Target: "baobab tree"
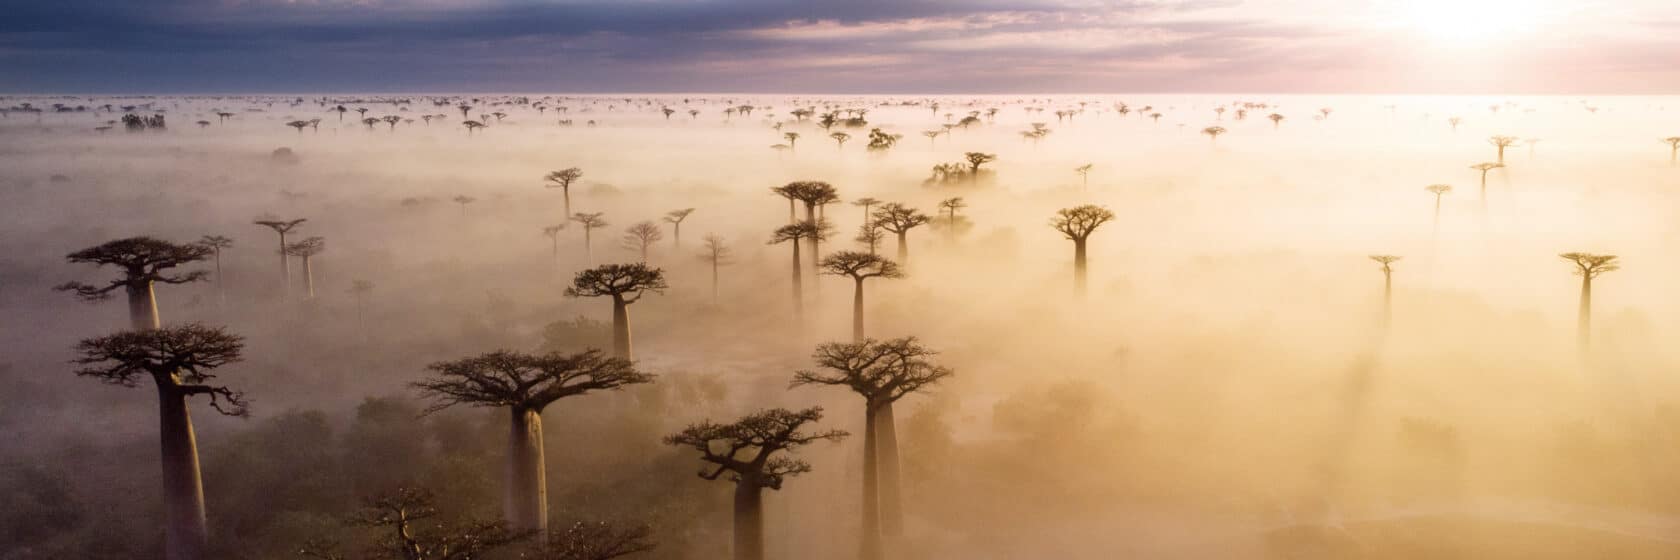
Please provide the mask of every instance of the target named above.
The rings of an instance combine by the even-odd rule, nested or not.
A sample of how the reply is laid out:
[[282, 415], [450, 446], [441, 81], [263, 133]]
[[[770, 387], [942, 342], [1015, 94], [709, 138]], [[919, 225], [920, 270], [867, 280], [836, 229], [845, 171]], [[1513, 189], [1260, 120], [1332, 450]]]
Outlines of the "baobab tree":
[[1074, 269], [1076, 291], [1080, 294], [1084, 294], [1086, 289], [1087, 263], [1087, 244], [1089, 236], [1101, 225], [1115, 218], [1113, 212], [1101, 206], [1087, 204], [1058, 210], [1057, 215], [1050, 222], [1051, 226], [1075, 244]]
[[863, 208], [863, 221], [867, 223], [870, 221], [870, 212], [873, 206], [880, 204], [883, 201], [870, 197], [864, 197], [853, 201], [851, 204]]
[[950, 369], [931, 363], [935, 352], [920, 345], [914, 336], [883, 341], [863, 339], [849, 343], [826, 343], [818, 346], [812, 357], [824, 371], [802, 370], [797, 372], [790, 386], [823, 385], [846, 387], [865, 399], [865, 412], [861, 557], [867, 560], [881, 558], [881, 535], [896, 536], [902, 534], [902, 508], [898, 480], [898, 453], [893, 405], [902, 398], [927, 388], [954, 374]]
[[314, 288], [311, 261], [312, 257], [324, 251], [324, 238], [317, 236], [313, 236], [286, 246], [285, 250], [288, 255], [297, 257], [301, 259], [306, 288], [307, 298], [313, 300], [316, 296]]
[[1470, 166], [1471, 169], [1479, 171], [1480, 175], [1480, 206], [1485, 213], [1486, 207], [1486, 197], [1487, 175], [1492, 170], [1505, 167], [1502, 163], [1483, 162]]
[[182, 274], [169, 274], [169, 270], [179, 266], [204, 260], [214, 252], [211, 248], [198, 244], [177, 244], [150, 237], [143, 236], [115, 240], [68, 254], [66, 258], [69, 262], [113, 266], [121, 270], [121, 276], [98, 286], [74, 281], [55, 286], [55, 290], [71, 292], [86, 302], [99, 302], [108, 299], [111, 293], [120, 288], [127, 293], [131, 329], [136, 330], [158, 329], [161, 323], [157, 308], [154, 287], [155, 283], [182, 284], [202, 280], [208, 273], [204, 271], [193, 271]]
[[572, 215], [571, 220], [580, 224], [584, 232], [585, 237], [586, 255], [586, 262], [592, 262], [592, 230], [601, 228], [611, 225], [602, 218], [605, 213], [597, 212], [595, 213], [579, 213]]
[[358, 279], [353, 281], [349, 291], [355, 303], [355, 307], [357, 320], [357, 328], [365, 342], [367, 338], [364, 317], [364, 310], [366, 306], [366, 300], [371, 294], [375, 287], [374, 282]]
[[631, 331], [628, 306], [637, 302], [647, 293], [662, 293], [668, 287], [662, 270], [642, 263], [628, 264], [608, 264], [578, 272], [571, 286], [565, 290], [566, 297], [610, 297], [613, 305], [613, 357], [632, 359]]
[[852, 137], [848, 133], [842, 132], [834, 132], [829, 135], [831, 139], [836, 140], [838, 149], [843, 149], [843, 145]]
[[462, 124], [466, 129], [469, 136], [471, 136], [474, 131], [486, 127], [485, 123], [473, 120], [465, 120]]
[[1603, 273], [1617, 270], [1621, 267], [1616, 255], [1604, 255], [1576, 252], [1571, 252], [1558, 255], [1564, 259], [1570, 261], [1576, 266], [1574, 273], [1582, 278], [1578, 312], [1578, 345], [1583, 352], [1589, 348], [1591, 335], [1591, 313], [1592, 281]]
[[996, 154], [988, 154], [980, 152], [966, 152], [964, 156], [970, 168], [970, 181], [978, 181], [980, 168], [983, 164], [996, 161], [997, 157]]
[[569, 189], [572, 184], [582, 176], [582, 171], [576, 167], [572, 167], [566, 169], [550, 172], [543, 178], [550, 183], [544, 186], [548, 188], [560, 188], [563, 193], [564, 209], [567, 216], [573, 216], [570, 205]]
[[1670, 160], [1671, 166], [1680, 163], [1680, 136], [1664, 138], [1662, 142], [1668, 144], [1671, 149], [1671, 158]]
[[641, 262], [646, 263], [648, 259], [648, 248], [663, 238], [662, 232], [658, 225], [651, 221], [643, 221], [632, 225], [626, 229], [621, 241], [621, 246], [629, 250], [639, 251]]
[[1438, 231], [1439, 220], [1439, 216], [1441, 205], [1441, 199], [1443, 195], [1452, 191], [1453, 187], [1445, 184], [1434, 184], [1426, 187], [1426, 191], [1433, 193], [1435, 197], [1434, 216], [1433, 220], [1434, 228]]
[[254, 224], [268, 227], [276, 232], [279, 236], [279, 251], [282, 281], [281, 286], [282, 296], [288, 295], [290, 282], [289, 265], [289, 259], [286, 250], [286, 235], [297, 226], [306, 221], [306, 219], [287, 220], [269, 219], [260, 219], [253, 222]]
[[849, 435], [845, 431], [831, 430], [806, 433], [801, 429], [820, 420], [822, 415], [820, 406], [797, 411], [778, 408], [756, 412], [727, 425], [706, 421], [691, 425], [680, 432], [666, 437], [663, 441], [669, 445], [691, 448], [699, 452], [706, 466], [698, 475], [705, 480], [717, 480], [726, 473], [735, 485], [734, 501], [733, 560], [764, 560], [762, 491], [766, 489], [780, 490], [787, 478], [810, 472], [812, 468], [807, 462], [786, 456], [796, 449], [818, 441], [838, 441]]
[[1217, 126], [1213, 126], [1202, 129], [1201, 133], [1209, 136], [1211, 141], [1216, 141], [1217, 137], [1227, 132], [1225, 128]]
[[[826, 205], [840, 200], [834, 187], [827, 182], [817, 181], [795, 181], [778, 188], [793, 200], [797, 200], [803, 203], [806, 214], [806, 222], [821, 222], [820, 209]], [[829, 236], [825, 234], [808, 237], [810, 252], [810, 266], [814, 271], [818, 266], [818, 260], [820, 253], [820, 243]], [[813, 277], [813, 288], [819, 285]], [[824, 230], [828, 229], [826, 225], [820, 224]]]
[[1401, 260], [1401, 256], [1387, 255], [1369, 255], [1370, 259], [1379, 263], [1385, 279], [1383, 305], [1384, 305], [1382, 326], [1386, 330], [1391, 323], [1392, 311], [1392, 263]]
[[800, 252], [800, 241], [809, 238], [825, 238], [830, 234], [831, 226], [825, 221], [799, 221], [777, 228], [772, 234], [769, 244], [789, 243], [792, 245], [791, 278], [792, 293], [796, 318], [801, 316], [803, 309], [803, 294]]
[[1095, 164], [1087, 164], [1076, 168], [1073, 170], [1081, 177], [1082, 185], [1082, 189], [1088, 188], [1088, 175]]
[[508, 409], [510, 416], [504, 509], [504, 515], [514, 530], [545, 532], [548, 526], [542, 416], [545, 408], [559, 399], [600, 391], [611, 391], [626, 386], [653, 382], [655, 376], [638, 371], [627, 359], [606, 357], [596, 348], [569, 355], [554, 353], [539, 355], [501, 350], [463, 359], [433, 363], [427, 367], [435, 375], [413, 385], [434, 402], [425, 412], [432, 413], [457, 405]]
[[467, 214], [467, 206], [476, 201], [476, 198], [465, 195], [457, 195], [450, 200], [460, 205], [462, 218], [465, 218]]
[[214, 235], [205, 235], [199, 240], [198, 244], [211, 250], [215, 269], [215, 283], [217, 290], [219, 303], [225, 305], [226, 296], [225, 285], [220, 258], [222, 250], [233, 247], [233, 239], [224, 236]]
[[290, 121], [285, 125], [287, 126], [295, 128], [300, 135], [303, 129], [309, 127], [310, 123], [307, 121], [300, 120]]
[[558, 263], [558, 246], [560, 233], [565, 229], [567, 224], [562, 223], [554, 225], [546, 226], [542, 229], [542, 234], [551, 239], [551, 255], [554, 262]]
[[1506, 148], [1515, 145], [1518, 141], [1517, 137], [1509, 136], [1496, 135], [1489, 138], [1487, 142], [1496, 147], [1497, 155], [1497, 163], [1504, 164], [1504, 157]]
[[216, 377], [212, 370], [240, 360], [244, 341], [220, 328], [191, 324], [178, 326], [132, 330], [80, 341], [76, 347], [77, 375], [94, 378], [106, 384], [133, 388], [149, 377], [157, 389], [159, 402], [162, 478], [165, 501], [166, 555], [167, 560], [198, 560], [209, 557], [206, 548], [208, 532], [196, 440], [186, 398], [201, 395], [210, 397], [210, 406], [221, 414], [243, 418], [249, 414], [243, 393], [211, 383]]
[[673, 246], [680, 249], [680, 231], [681, 223], [691, 214], [696, 210], [693, 208], [686, 208], [667, 212], [663, 219], [664, 221], [673, 225]]
[[1286, 117], [1283, 115], [1276, 113], [1274, 113], [1267, 116], [1267, 118], [1274, 124], [1274, 129], [1277, 129], [1281, 123]]
[[719, 267], [734, 264], [732, 251], [726, 244], [723, 238], [714, 234], [708, 234], [703, 239], [703, 251], [700, 258], [710, 265], [712, 280], [712, 299], [714, 306], [718, 299]]
[[797, 141], [800, 137], [800, 134], [796, 132], [787, 132], [782, 135], [788, 142], [789, 150], [796, 150], [796, 145]]
[[853, 278], [855, 286], [853, 304], [853, 340], [858, 341], [864, 339], [864, 281], [870, 278], [895, 279], [904, 277], [897, 264], [890, 260], [871, 253], [855, 251], [839, 251], [826, 256], [820, 261], [821, 273]]
[[1459, 117], [1450, 117], [1448, 121], [1452, 131], [1456, 132], [1457, 128], [1463, 123], [1463, 119]]
[[908, 254], [907, 234], [911, 229], [926, 224], [930, 221], [930, 217], [913, 208], [906, 207], [899, 203], [887, 203], [876, 209], [873, 215], [873, 223], [879, 228], [895, 234], [897, 238], [897, 261], [901, 266], [907, 264]]

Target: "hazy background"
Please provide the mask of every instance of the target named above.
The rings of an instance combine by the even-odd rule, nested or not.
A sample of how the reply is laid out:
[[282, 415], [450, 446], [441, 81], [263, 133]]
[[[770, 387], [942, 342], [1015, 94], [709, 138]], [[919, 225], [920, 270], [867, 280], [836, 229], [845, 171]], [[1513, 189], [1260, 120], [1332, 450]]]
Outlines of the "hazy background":
[[[561, 116], [479, 94], [472, 115], [503, 110], [508, 116], [469, 137], [454, 106], [384, 104], [382, 96], [194, 97], [3, 97], [0, 106], [49, 107], [45, 114], [10, 111], [0, 124], [0, 465], [0, 538], [3, 558], [131, 558], [153, 549], [158, 536], [155, 405], [151, 392], [109, 387], [71, 375], [71, 345], [126, 326], [122, 303], [84, 304], [49, 287], [113, 274], [63, 261], [64, 254], [114, 238], [148, 234], [184, 243], [212, 233], [237, 240], [223, 257], [229, 304], [218, 307], [212, 283], [158, 287], [163, 321], [219, 323], [248, 338], [247, 360], [222, 373], [254, 400], [249, 421], [198, 413], [212, 530], [227, 558], [284, 558], [303, 536], [337, 530], [334, 516], [389, 481], [424, 479], [465, 511], [496, 512], [502, 415], [473, 409], [418, 420], [412, 389], [427, 363], [495, 350], [577, 347], [581, 339], [546, 327], [581, 316], [610, 320], [608, 302], [563, 298], [563, 285], [586, 264], [578, 227], [563, 231], [557, 263], [540, 228], [563, 221], [560, 191], [542, 187], [545, 172], [580, 166], [572, 210], [606, 213], [594, 240], [596, 262], [633, 262], [637, 253], [617, 246], [624, 227], [693, 206], [678, 248], [669, 233], [649, 260], [667, 271], [673, 289], [631, 307], [639, 364], [662, 377], [654, 387], [559, 402], [549, 410], [549, 485], [554, 518], [626, 517], [656, 524], [660, 558], [715, 558], [727, 551], [727, 485], [697, 479], [691, 454], [659, 445], [658, 438], [700, 418], [727, 419], [761, 407], [825, 405], [825, 425], [862, 432], [860, 399], [838, 390], [785, 389], [816, 343], [849, 337], [850, 281], [823, 277], [802, 325], [792, 322], [786, 245], [765, 245], [787, 206], [767, 189], [793, 180], [828, 180], [847, 202], [867, 195], [933, 212], [939, 199], [963, 196], [973, 228], [952, 238], [928, 226], [912, 231], [908, 279], [869, 283], [868, 334], [921, 337], [958, 376], [899, 408], [910, 537], [919, 557], [1472, 558], [1672, 557], [1680, 548], [1680, 487], [1675, 382], [1675, 205], [1680, 176], [1658, 139], [1680, 133], [1674, 97], [1388, 97], [1262, 95], [986, 96], [524, 95], [571, 111]], [[844, 559], [853, 555], [861, 438], [804, 450], [817, 469], [768, 497], [770, 555]], [[324, 235], [328, 250], [314, 259], [318, 300], [280, 302], [274, 233], [250, 222], [260, 214], [309, 219], [293, 237]], [[865, 126], [841, 149], [809, 120], [783, 128], [803, 135], [791, 152], [771, 149], [793, 107], [867, 108], [870, 126], [906, 135], [895, 149], [868, 153]], [[1118, 215], [1092, 237], [1090, 294], [1072, 292], [1072, 244], [1046, 225], [1057, 208], [1100, 203]], [[1574, 351], [1577, 278], [1558, 252], [1617, 253], [1624, 267], [1595, 281], [1595, 355]], [[51, 112], [50, 105], [146, 105], [169, 116], [167, 132], [94, 131], [121, 112]], [[931, 165], [961, 160], [965, 151], [996, 153], [995, 175], [975, 186], [924, 186]], [[698, 246], [704, 234], [722, 235], [736, 252], [714, 307]], [[1471, 164], [1493, 160], [1492, 134], [1544, 140], [1507, 150], [1507, 168], [1490, 173], [1484, 214]], [[1385, 339], [1377, 331], [1383, 276], [1366, 254], [1396, 254], [1394, 325]], [[416, 119], [391, 130], [325, 111], [337, 103]], [[825, 209], [841, 233], [824, 248], [849, 248], [862, 210], [842, 203]], [[929, 141], [918, 133], [995, 106], [997, 118]], [[360, 328], [348, 286], [358, 278], [376, 283]], [[1452, 183], [1433, 234], [1431, 183]], [[1036, 144], [1019, 136], [1036, 121], [1054, 131]], [[770, 108], [727, 119], [722, 109], [744, 103]], [[285, 121], [323, 118], [318, 130], [293, 131]], [[1235, 102], [1269, 103], [1236, 120]], [[270, 158], [282, 146], [298, 154], [294, 165]], [[1214, 141], [1197, 131], [1215, 124], [1231, 130]], [[1094, 163], [1086, 188], [1072, 169]], [[452, 196], [475, 196], [464, 215]]]

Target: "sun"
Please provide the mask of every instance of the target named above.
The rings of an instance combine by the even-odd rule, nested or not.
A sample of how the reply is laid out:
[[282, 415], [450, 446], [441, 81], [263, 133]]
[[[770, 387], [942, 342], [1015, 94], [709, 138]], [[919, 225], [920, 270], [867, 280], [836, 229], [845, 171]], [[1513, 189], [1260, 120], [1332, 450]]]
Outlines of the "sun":
[[1499, 43], [1533, 31], [1539, 25], [1543, 2], [1534, 0], [1401, 0], [1391, 4], [1394, 9], [1395, 23], [1415, 31], [1423, 38], [1436, 42], [1460, 45], [1479, 45]]

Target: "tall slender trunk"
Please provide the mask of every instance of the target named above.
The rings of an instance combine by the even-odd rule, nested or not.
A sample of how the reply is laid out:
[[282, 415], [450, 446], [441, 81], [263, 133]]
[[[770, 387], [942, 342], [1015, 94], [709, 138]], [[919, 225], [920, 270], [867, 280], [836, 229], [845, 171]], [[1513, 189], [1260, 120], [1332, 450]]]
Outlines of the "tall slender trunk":
[[166, 510], [166, 560], [198, 560], [205, 557], [208, 534], [202, 485], [194, 432], [184, 393], [172, 382], [159, 382], [158, 389], [160, 408], [160, 429], [163, 481]]
[[552, 243], [551, 252], [551, 257], [554, 262], [558, 263], [558, 235], [556, 235], [551, 238]]
[[711, 268], [712, 286], [712, 302], [715, 306], [718, 301], [718, 271], [719, 265], [714, 255]]
[[903, 535], [902, 499], [900, 489], [900, 466], [894, 412], [894, 403], [889, 402], [881, 405], [876, 414], [876, 437], [877, 459], [880, 471], [880, 509], [882, 532], [889, 538], [895, 538]]
[[680, 222], [673, 222], [673, 229], [674, 233], [673, 242], [674, 248], [680, 249], [681, 245], [680, 238]]
[[528, 531], [547, 531], [547, 503], [541, 411], [526, 407], [516, 406], [510, 409], [509, 451], [507, 469], [506, 494], [504, 504], [505, 516], [513, 529]]
[[154, 288], [151, 280], [143, 283], [131, 283], [126, 286], [131, 322], [131, 329], [136, 330], [154, 330], [160, 328], [160, 319], [156, 304]]
[[632, 346], [628, 305], [621, 296], [614, 294], [613, 299], [613, 349], [615, 357], [627, 359], [632, 359]]
[[1075, 239], [1075, 254], [1074, 258], [1075, 280], [1075, 288], [1077, 294], [1082, 295], [1086, 293], [1087, 279], [1087, 239]]
[[314, 299], [316, 296], [313, 281], [311, 258], [305, 255], [302, 259], [303, 273], [305, 277], [305, 284], [308, 299]]
[[222, 265], [220, 261], [220, 250], [218, 247], [214, 253], [214, 258], [216, 274], [216, 286], [218, 294], [218, 301], [219, 305], [225, 306], [226, 302], [226, 293]]
[[795, 202], [793, 198], [788, 198], [789, 210], [789, 223], [797, 223], [796, 215], [796, 211]]
[[564, 210], [568, 219], [573, 215], [571, 211], [569, 192], [569, 184], [562, 186], [564, 206]]
[[586, 264], [592, 264], [592, 239], [591, 232], [589, 227], [585, 227], [586, 245]]
[[855, 286], [853, 304], [853, 341], [858, 342], [862, 341], [864, 337], [864, 279], [860, 277], [855, 279]]
[[879, 560], [882, 556], [882, 538], [880, 514], [879, 472], [877, 406], [871, 399], [866, 405], [865, 417], [863, 467], [862, 504], [859, 551], [859, 560]]
[[762, 489], [755, 480], [745, 479], [737, 482], [734, 499], [733, 558], [737, 560], [763, 560], [764, 554], [762, 498]]
[[1391, 271], [1384, 270], [1385, 279], [1384, 302], [1383, 321], [1382, 326], [1385, 331], [1389, 328], [1392, 318], [1392, 282]]
[[798, 239], [794, 239], [792, 243], [793, 247], [791, 280], [795, 317], [798, 318], [802, 316], [803, 312], [803, 303], [801, 269], [800, 251]]
[[289, 259], [286, 250], [285, 233], [281, 232], [279, 236], [280, 240], [280, 259], [282, 275], [281, 294], [283, 299], [289, 295], [290, 278], [289, 269]]
[[[820, 277], [819, 268], [820, 242], [819, 235], [813, 235], [809, 240], [809, 265], [812, 272], [812, 290], [815, 296], [820, 298]], [[816, 207], [812, 204], [806, 204], [805, 208], [808, 222], [813, 225], [817, 225]]]
[[1591, 283], [1592, 277], [1584, 272], [1579, 302], [1578, 315], [1578, 343], [1581, 350], [1585, 351], [1590, 347], [1591, 331]]
[[898, 261], [901, 266], [907, 265], [908, 252], [907, 237], [907, 231], [896, 232], [897, 240], [897, 257]]

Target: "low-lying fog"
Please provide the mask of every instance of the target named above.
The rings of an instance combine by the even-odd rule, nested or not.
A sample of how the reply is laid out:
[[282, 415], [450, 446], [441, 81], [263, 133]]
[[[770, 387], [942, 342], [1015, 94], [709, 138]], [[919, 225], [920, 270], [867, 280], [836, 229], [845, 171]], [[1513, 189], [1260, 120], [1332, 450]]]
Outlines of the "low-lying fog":
[[[108, 282], [118, 270], [66, 262], [69, 252], [140, 234], [182, 243], [226, 235], [219, 278], [156, 288], [164, 326], [201, 322], [245, 337], [245, 359], [216, 372], [250, 399], [250, 418], [228, 418], [193, 399], [213, 558], [295, 558], [302, 542], [329, 538], [355, 559], [376, 540], [343, 521], [366, 497], [403, 483], [431, 488], [448, 517], [501, 516], [507, 412], [461, 406], [422, 417], [427, 364], [499, 350], [572, 352], [609, 343], [610, 301], [564, 294], [580, 269], [642, 258], [622, 241], [626, 227], [651, 220], [664, 234], [647, 255], [671, 287], [629, 306], [637, 368], [660, 376], [653, 384], [559, 400], [545, 411], [550, 524], [605, 520], [651, 526], [649, 558], [723, 558], [731, 552], [731, 483], [698, 478], [699, 452], [660, 439], [702, 419], [727, 423], [761, 408], [825, 408], [813, 430], [847, 429], [853, 436], [795, 450], [813, 468], [764, 498], [767, 558], [852, 559], [858, 555], [864, 400], [841, 387], [788, 387], [819, 343], [852, 339], [852, 279], [814, 274], [802, 252], [804, 316], [794, 317], [789, 243], [769, 244], [790, 204], [769, 189], [795, 181], [827, 181], [841, 198], [821, 211], [836, 229], [820, 251], [857, 250], [865, 196], [940, 216], [939, 202], [961, 196], [959, 228], [941, 219], [909, 231], [905, 278], [866, 281], [865, 332], [876, 339], [916, 336], [954, 375], [897, 403], [905, 529], [889, 542], [888, 558], [1672, 558], [1680, 554], [1680, 372], [1677, 215], [1680, 175], [1662, 138], [1680, 135], [1680, 98], [1188, 96], [341, 96], [4, 98], [0, 132], [0, 482], [0, 558], [157, 558], [163, 546], [156, 393], [75, 376], [75, 343], [129, 327], [123, 295], [93, 305], [51, 288], [68, 281]], [[322, 236], [326, 250], [310, 261], [317, 296], [308, 300], [295, 258], [290, 297], [282, 297], [277, 235], [257, 218], [306, 219], [287, 241]], [[1088, 289], [1074, 289], [1074, 244], [1049, 225], [1059, 208], [1100, 204], [1115, 214], [1090, 237]], [[1576, 344], [1581, 279], [1560, 252], [1615, 254], [1622, 268], [1593, 280], [1591, 349]], [[545, 174], [576, 166], [583, 174], [570, 188], [571, 212], [604, 213], [590, 245]], [[997, 155], [978, 175], [931, 181], [934, 165], [965, 161], [967, 151]], [[735, 257], [719, 271], [715, 304], [704, 236], [719, 235]], [[125, 131], [122, 107], [167, 117], [166, 130]], [[1483, 187], [1474, 164], [1497, 161], [1492, 135], [1517, 137]], [[1385, 329], [1382, 254], [1393, 255], [1392, 324]], [[863, 108], [865, 124], [818, 125], [821, 113]], [[868, 150], [870, 129], [903, 136], [890, 149]], [[679, 241], [662, 216], [689, 207]], [[890, 232], [878, 252], [898, 259]]]

